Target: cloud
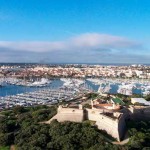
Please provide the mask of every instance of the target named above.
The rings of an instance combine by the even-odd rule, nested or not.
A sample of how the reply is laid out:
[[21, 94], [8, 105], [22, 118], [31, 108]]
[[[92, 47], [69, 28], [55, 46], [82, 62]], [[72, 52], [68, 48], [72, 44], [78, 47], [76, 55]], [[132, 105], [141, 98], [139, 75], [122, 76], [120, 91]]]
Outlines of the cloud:
[[72, 38], [72, 43], [76, 45], [74, 46], [89, 47], [91, 48], [96, 47], [103, 47], [107, 48], [105, 47], [114, 48], [127, 48], [131, 47], [133, 48], [139, 46], [140, 44], [133, 41], [127, 39], [123, 37], [109, 35], [105, 34], [91, 33], [85, 33], [87, 34], [83, 34], [76, 37]]
[[97, 63], [107, 62], [110, 63], [114, 62], [115, 63], [119, 62], [126, 63], [149, 63], [150, 57], [150, 55], [147, 55], [146, 51], [144, 51], [143, 45], [140, 43], [128, 39], [124, 37], [110, 35], [106, 34], [90, 33], [87, 33], [72, 37], [63, 41], [22, 41], [0, 41], [0, 61], [3, 62], [46, 62], [65, 63], [69, 62], [70, 63], [92, 63], [90, 62]]
[[48, 42], [34, 41], [30, 42], [32, 41], [26, 42], [16, 42], [4, 41], [0, 41], [0, 47], [2, 48], [6, 48], [11, 50], [26, 51], [41, 52], [43, 52], [55, 50], [59, 50], [64, 49], [64, 48], [65, 44], [64, 46], [63, 42]]
[[53, 42], [49, 41], [48, 42], [38, 41], [20, 41], [16, 42], [10, 41], [0, 41], [0, 48], [6, 48], [12, 50], [24, 51], [39, 52], [45, 52], [65, 50], [85, 49], [90, 50], [96, 49], [98, 50], [111, 48], [112, 49], [117, 49], [132, 48], [136, 48], [141, 45], [140, 44], [133, 41], [127, 39], [123, 37], [115, 36], [105, 34], [91, 33], [85, 33], [87, 34], [82, 34], [78, 36], [72, 37], [64, 41], [57, 41]]

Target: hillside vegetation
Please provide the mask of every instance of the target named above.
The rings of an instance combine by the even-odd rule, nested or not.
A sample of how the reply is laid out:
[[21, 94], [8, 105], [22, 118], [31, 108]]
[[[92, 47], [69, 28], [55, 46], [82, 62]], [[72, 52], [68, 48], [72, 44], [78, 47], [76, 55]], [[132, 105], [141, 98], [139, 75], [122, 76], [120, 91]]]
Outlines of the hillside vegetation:
[[86, 121], [82, 123], [76, 123], [68, 122], [60, 123], [55, 120], [50, 124], [45, 124], [40, 122], [48, 120], [55, 115], [57, 110], [56, 106], [49, 107], [45, 106], [39, 106], [26, 108], [18, 106], [15, 108], [1, 112], [0, 117], [0, 150], [8, 150], [11, 145], [15, 145], [14, 146], [16, 150], [113, 150], [111, 149], [118, 150], [138, 149], [140, 150], [146, 147], [150, 146], [148, 143], [150, 133], [149, 124], [145, 125], [145, 123], [141, 124], [146, 126], [145, 130], [141, 127], [135, 123], [130, 122], [128, 125], [130, 129], [131, 139], [128, 145], [124, 146], [114, 145], [108, 142], [102, 131], [99, 131], [95, 126], [91, 126], [90, 122]]

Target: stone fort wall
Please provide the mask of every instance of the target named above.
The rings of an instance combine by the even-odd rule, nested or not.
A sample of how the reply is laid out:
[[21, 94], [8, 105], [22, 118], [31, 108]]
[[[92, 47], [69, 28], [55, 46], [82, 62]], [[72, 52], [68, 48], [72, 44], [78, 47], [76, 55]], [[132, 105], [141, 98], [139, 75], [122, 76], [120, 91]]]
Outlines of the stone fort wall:
[[59, 106], [57, 114], [48, 121], [47, 123], [49, 123], [53, 120], [55, 119], [60, 122], [69, 121], [76, 122], [80, 122], [84, 121], [84, 111], [83, 109], [71, 108], [64, 108], [60, 106]]
[[[104, 130], [113, 137], [120, 141], [121, 138], [124, 134], [124, 128], [125, 122], [124, 124], [123, 119], [119, 118], [119, 121], [118, 119], [114, 119], [103, 114], [102, 115], [102, 111], [98, 109], [99, 110], [87, 109], [84, 110], [80, 108], [81, 109], [69, 108], [64, 108], [61, 106], [59, 106], [58, 111], [58, 112], [54, 117], [50, 119], [47, 123], [50, 123], [52, 120], [57, 119], [57, 121], [61, 122], [68, 121], [77, 122], [81, 122], [85, 120], [91, 120], [96, 122], [95, 124], [97, 125], [98, 129], [103, 130]], [[122, 117], [122, 114], [121, 115]]]
[[[95, 121], [95, 123], [100, 130], [104, 130], [113, 137], [117, 139], [119, 141], [122, 139], [126, 130], [126, 125], [125, 120], [131, 119], [132, 120], [150, 120], [150, 107], [138, 106], [130, 106], [130, 108], [126, 109], [123, 110], [122, 113], [117, 113], [120, 114], [119, 117], [113, 118], [106, 115], [105, 114], [107, 112], [111, 112], [102, 109], [94, 109], [96, 108], [90, 109], [85, 109], [84, 111], [80, 105], [79, 108], [65, 108], [61, 106], [59, 106], [58, 111], [58, 113], [52, 118], [48, 121], [45, 123], [49, 123], [53, 120], [56, 119], [60, 122], [68, 121], [77, 122], [81, 122], [85, 120], [90, 120]], [[105, 111], [105, 113], [103, 112]]]
[[113, 137], [117, 139], [119, 141], [121, 140], [124, 135], [125, 129], [125, 122], [123, 117], [123, 113], [122, 115], [121, 113], [119, 118], [112, 118], [108, 116], [104, 115], [106, 114], [99, 113], [99, 111], [88, 109], [86, 109], [88, 114], [88, 120], [96, 121], [96, 126], [97, 124], [98, 129], [103, 130], [104, 130]]

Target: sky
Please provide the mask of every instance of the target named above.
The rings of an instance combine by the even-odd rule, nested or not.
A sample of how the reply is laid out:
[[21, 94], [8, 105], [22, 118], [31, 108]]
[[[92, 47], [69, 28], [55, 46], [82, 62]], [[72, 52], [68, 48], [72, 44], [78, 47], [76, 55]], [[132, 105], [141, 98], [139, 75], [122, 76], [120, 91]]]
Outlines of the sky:
[[29, 63], [33, 62], [40, 63], [141, 63], [146, 64], [150, 63], [150, 0], [0, 0], [0, 62], [25, 62]]

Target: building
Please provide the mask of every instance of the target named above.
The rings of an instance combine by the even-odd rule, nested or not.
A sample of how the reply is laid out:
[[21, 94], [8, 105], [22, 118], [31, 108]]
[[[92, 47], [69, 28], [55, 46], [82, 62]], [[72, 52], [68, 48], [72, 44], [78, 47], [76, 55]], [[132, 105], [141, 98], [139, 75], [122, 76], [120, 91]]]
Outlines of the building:
[[[58, 111], [56, 115], [48, 121], [45, 123], [49, 123], [48, 124], [53, 120], [55, 119], [60, 122], [68, 121], [77, 122], [81, 122], [85, 120], [90, 120], [95, 122], [95, 124], [98, 128], [98, 129], [106, 131], [109, 134], [113, 137], [117, 139], [119, 141], [121, 141], [124, 135], [125, 129], [126, 128], [123, 113], [118, 112], [114, 112], [108, 109], [108, 112], [107, 109], [103, 107], [102, 109], [94, 107], [94, 105], [92, 109], [83, 109], [81, 104], [78, 108], [72, 108], [64, 107], [60, 105], [58, 108]], [[112, 108], [114, 107], [112, 104]]]
[[[116, 98], [112, 98], [111, 102], [107, 103], [102, 100], [97, 99], [93, 100], [91, 100], [91, 109], [87, 108], [83, 109], [81, 104], [77, 107], [65, 107], [60, 105], [58, 108], [58, 111], [56, 115], [48, 121], [45, 123], [50, 123], [51, 121], [55, 119], [60, 122], [68, 121], [77, 122], [81, 122], [85, 120], [90, 120], [95, 122], [95, 127], [96, 125], [98, 129], [106, 131], [107, 133], [108, 134], [120, 141], [123, 139], [126, 132], [126, 121], [131, 120], [141, 121], [142, 120], [150, 120], [150, 106], [135, 106], [131, 105], [128, 107], [123, 106], [124, 104], [121, 100]], [[145, 99], [141, 98], [133, 98], [131, 99], [132, 103], [138, 103], [142, 104], [147, 102]]]
[[134, 104], [138, 103], [138, 104], [142, 105], [146, 105], [150, 106], [150, 102], [147, 101], [143, 98], [131, 98], [131, 103]]

